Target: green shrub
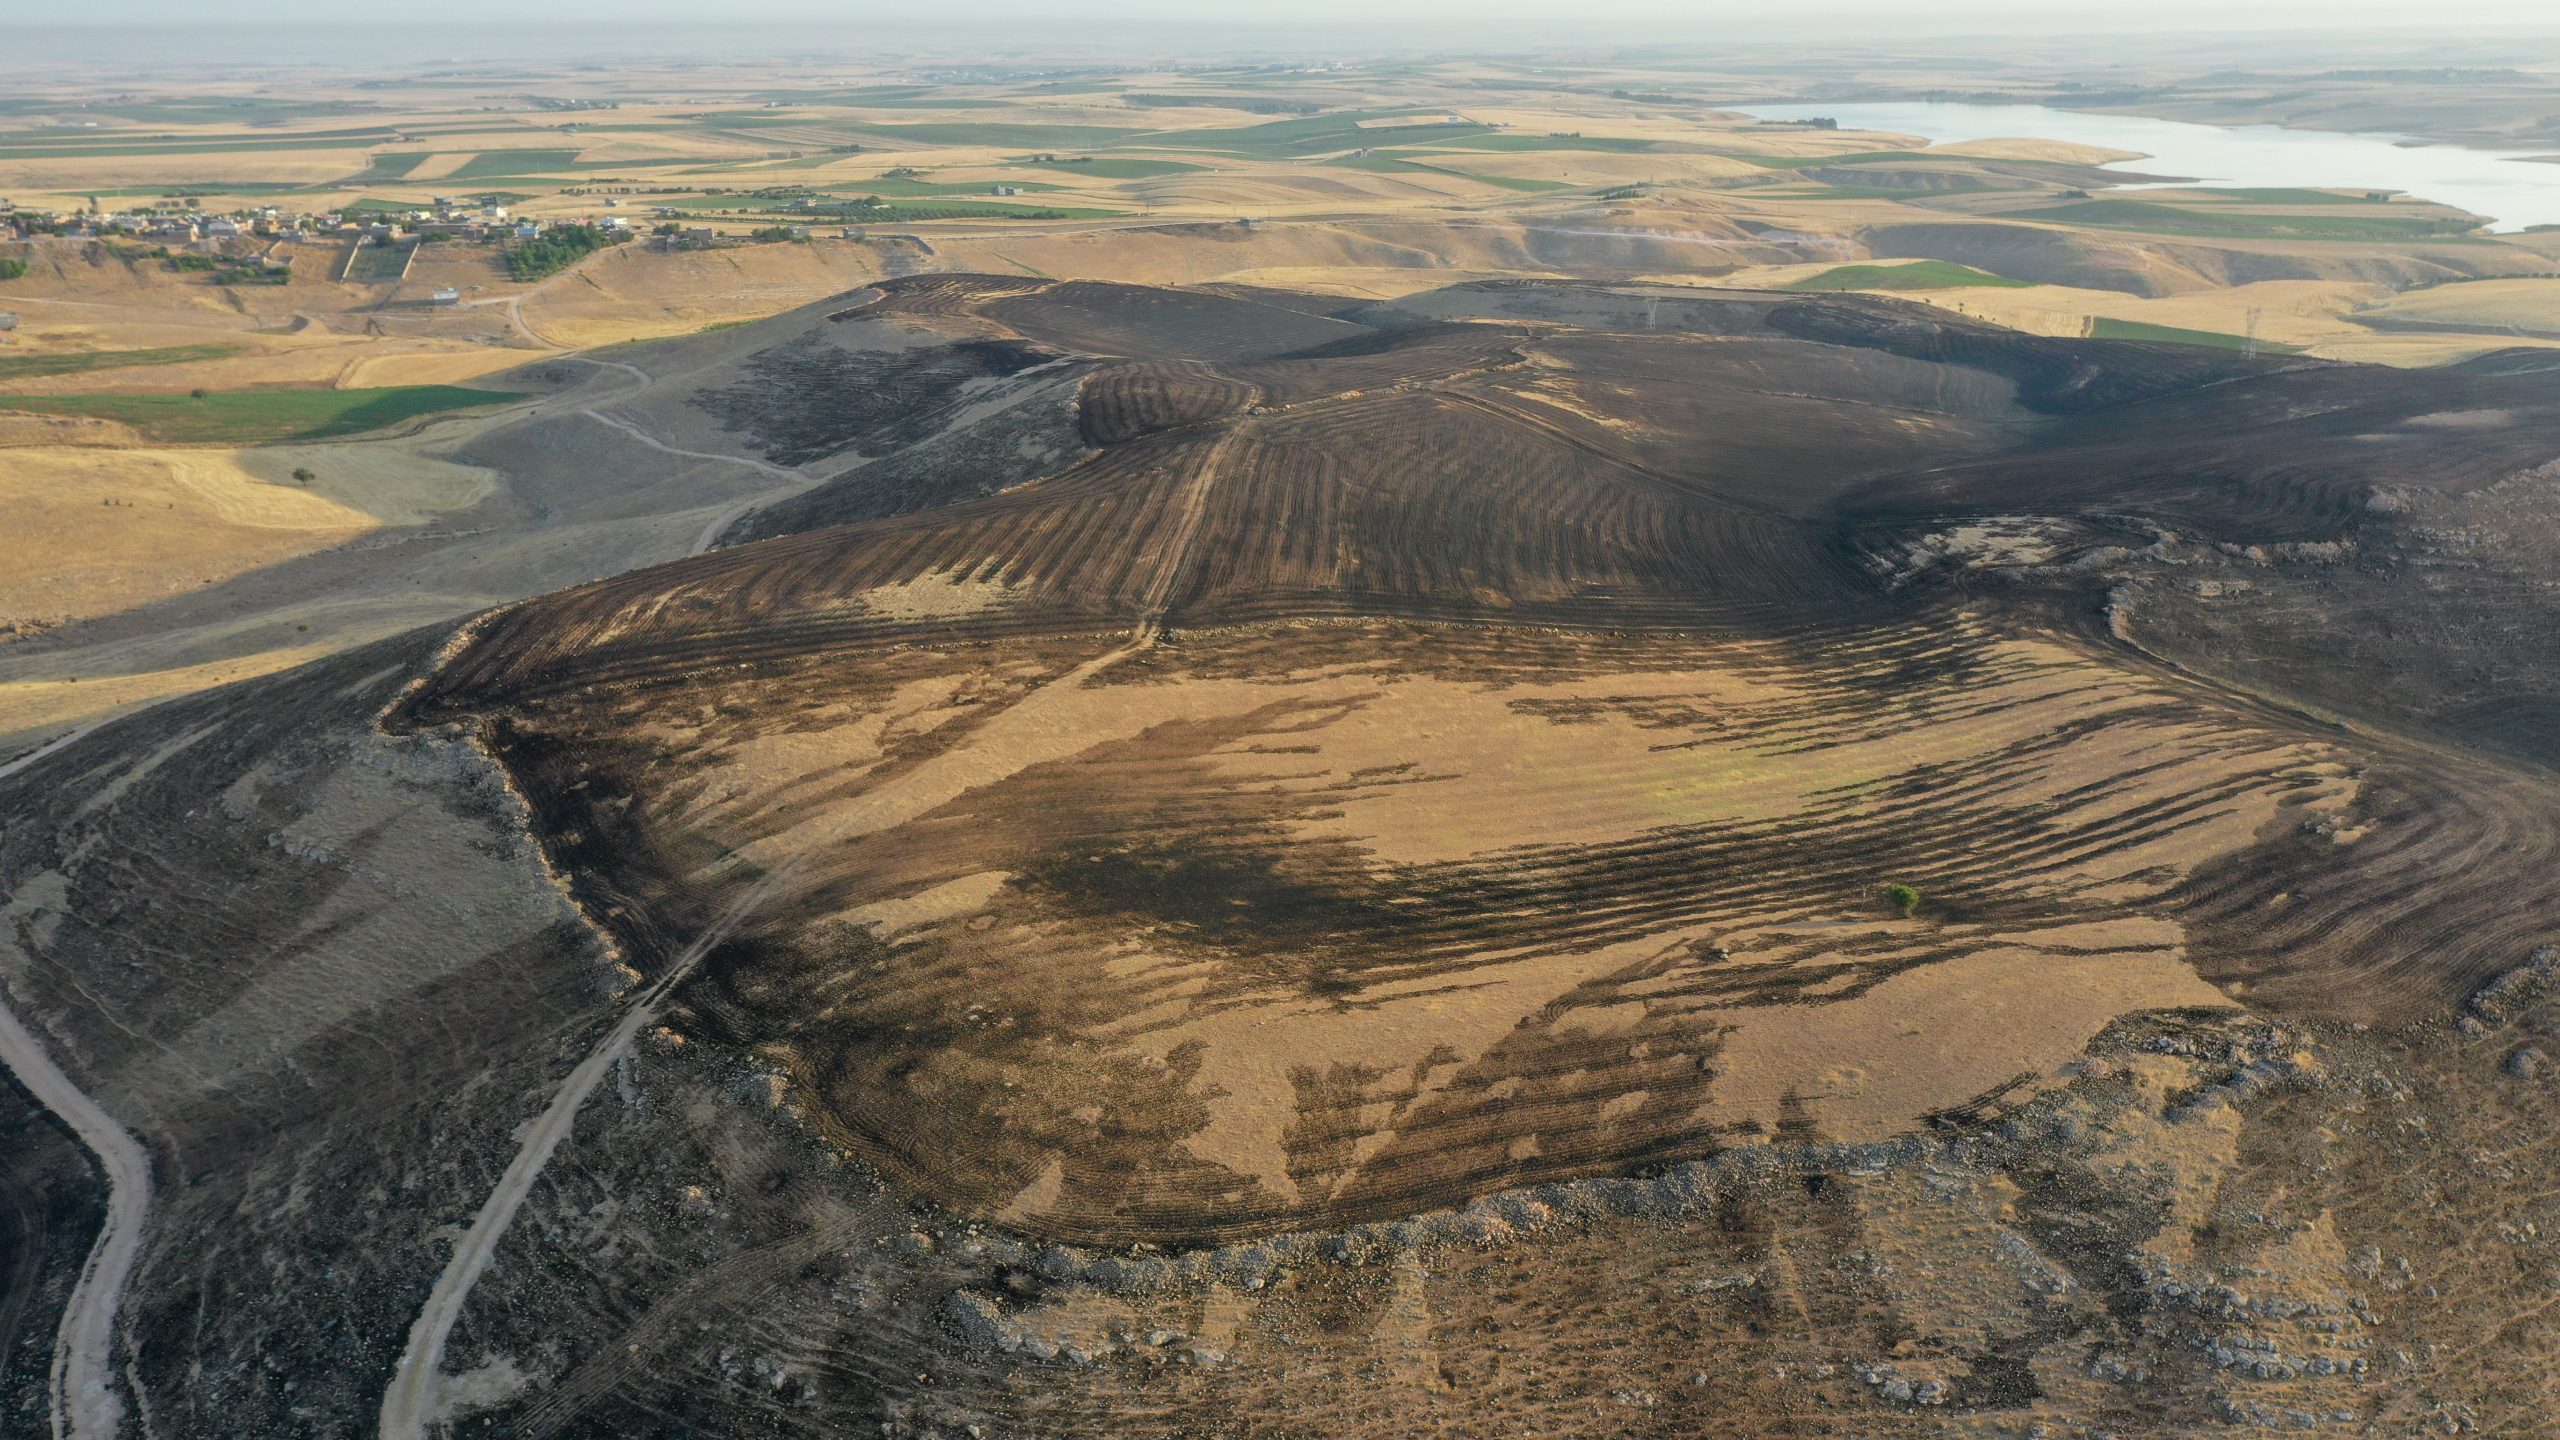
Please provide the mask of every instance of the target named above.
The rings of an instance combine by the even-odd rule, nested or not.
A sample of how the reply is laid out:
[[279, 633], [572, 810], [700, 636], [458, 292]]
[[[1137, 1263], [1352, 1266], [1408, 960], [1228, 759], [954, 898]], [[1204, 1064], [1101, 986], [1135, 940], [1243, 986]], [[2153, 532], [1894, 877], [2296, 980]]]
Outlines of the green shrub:
[[1896, 882], [1885, 885], [1882, 890], [1883, 898], [1900, 913], [1907, 917], [1914, 913], [1920, 904], [1923, 897], [1918, 889], [1906, 883]]
[[623, 242], [628, 236], [585, 225], [554, 226], [539, 238], [515, 243], [506, 254], [511, 278], [521, 281], [537, 280], [559, 272], [588, 254]]

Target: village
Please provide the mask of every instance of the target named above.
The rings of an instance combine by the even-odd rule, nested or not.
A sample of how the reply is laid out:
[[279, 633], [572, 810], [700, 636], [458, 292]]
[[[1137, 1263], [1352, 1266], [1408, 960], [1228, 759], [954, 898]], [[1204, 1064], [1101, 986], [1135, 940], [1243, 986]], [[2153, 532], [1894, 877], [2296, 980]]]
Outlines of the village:
[[[113, 210], [22, 210], [0, 197], [0, 241], [31, 245], [133, 244], [159, 247], [176, 268], [213, 270], [221, 283], [238, 283], [251, 274], [280, 284], [292, 268], [296, 252], [315, 246], [339, 247], [328, 278], [342, 280], [397, 278], [394, 272], [369, 274], [366, 252], [408, 251], [421, 244], [443, 241], [512, 246], [573, 234], [577, 253], [642, 237], [666, 250], [707, 249], [720, 244], [810, 240], [810, 224], [770, 224], [732, 233], [708, 223], [682, 224], [686, 211], [657, 206], [645, 231], [623, 215], [539, 218], [514, 213], [500, 195], [435, 196], [430, 206], [404, 211], [373, 209], [294, 211], [272, 205], [222, 212], [206, 211], [174, 196], [169, 204]], [[835, 239], [862, 240], [860, 226], [834, 226]], [[799, 212], [815, 208], [803, 199], [791, 203]], [[438, 291], [439, 302], [454, 298]]]

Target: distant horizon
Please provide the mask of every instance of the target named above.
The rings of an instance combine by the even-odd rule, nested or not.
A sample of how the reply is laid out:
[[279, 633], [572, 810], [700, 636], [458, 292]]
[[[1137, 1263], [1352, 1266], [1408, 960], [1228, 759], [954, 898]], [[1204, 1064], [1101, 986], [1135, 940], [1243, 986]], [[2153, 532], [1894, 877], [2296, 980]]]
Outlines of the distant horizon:
[[[0, 31], [16, 34], [106, 34], [145, 31], [330, 33], [449, 32], [458, 24], [515, 34], [563, 31], [604, 42], [633, 29], [722, 32], [746, 42], [759, 32], [892, 36], [971, 48], [1029, 46], [1141, 34], [1286, 36], [1296, 45], [1357, 45], [1375, 37], [1468, 50], [1534, 36], [1567, 37], [1575, 47], [1822, 40], [1853, 49], [1871, 42], [2002, 36], [2021, 38], [2245, 34], [2560, 34], [2560, 11], [2519, 0], [2452, 0], [2419, 19], [2395, 0], [2174, 0], [2101, 14], [2020, 0], [1967, 0], [1925, 6], [1893, 0], [1834, 0], [1813, 4], [1742, 0], [1706, 5], [1647, 0], [1581, 0], [1569, 10], [1517, 0], [1414, 0], [1391, 7], [1340, 0], [1210, 6], [1166, 0], [1096, 0], [1069, 13], [1043, 0], [951, 0], [927, 16], [862, 14], [800, 0], [744, 0], [713, 19], [679, 0], [631, 0], [603, 30], [591, 19], [552, 19], [503, 0], [449, 0], [431, 20], [356, 21], [318, 0], [284, 0], [261, 8], [255, 20], [203, 19], [188, 0], [94, 0], [68, 19], [59, 12], [0, 15]], [[1854, 39], [1838, 33], [1841, 24], [1856, 24]]]
[[[774, 24], [884, 30], [952, 28], [996, 22], [1073, 30], [1132, 24], [1193, 28], [1464, 27], [1458, 34], [1525, 23], [1579, 29], [1625, 24], [1702, 32], [1772, 24], [1802, 32], [1853, 19], [1868, 27], [1928, 32], [1976, 18], [2026, 32], [2101, 33], [2179, 28], [2328, 28], [2382, 23], [2414, 30], [2487, 24], [2553, 28], [2548, 6], [2523, 0], [2446, 0], [2417, 20], [2396, 0], [2158, 0], [2096, 24], [2082, 23], [2092, 12], [2033, 0], [1810, 0], [1578, 0], [1569, 10], [1531, 0], [1405, 0], [1390, 8], [1355, 0], [1245, 0], [1206, 6], [1194, 0], [1087, 0], [1069, 9], [1047, 0], [946, 0], [921, 21], [912, 10], [846, 5], [840, 0], [736, 0], [715, 18], [680, 0], [625, 0], [612, 18], [614, 24], [669, 22], [733, 27]], [[24, 18], [0, 23], [0, 28], [28, 29], [199, 23], [195, 0], [89, 0], [69, 26]], [[594, 28], [595, 17], [544, 18], [506, 0], [447, 0], [432, 22]], [[346, 26], [345, 11], [317, 0], [275, 0], [258, 11], [265, 24]]]
[[[1822, 43], [1844, 60], [1977, 52], [1990, 40], [2022, 49], [2116, 38], [2154, 48], [2237, 46], [2233, 66], [2288, 68], [2351, 64], [2417, 69], [2451, 66], [2560, 67], [2560, 14], [2501, 4], [2460, 5], [2418, 24], [2402, 9], [2346, 0], [2315, 17], [2294, 5], [2153, 6], [2137, 17], [2027, 14], [1995, 2], [1933, 8], [1918, 20], [1912, 7], [1742, 5], [1716, 15], [1657, 16], [1657, 6], [1596, 0], [1565, 22], [1544, 9], [1498, 7], [1455, 25], [1439, 5], [1353, 12], [1328, 0], [1279, 14], [1124, 3], [1072, 20], [1005, 1], [947, 8], [931, 20], [810, 16], [783, 0], [768, 14], [707, 20], [653, 10], [618, 17], [609, 29], [458, 0], [437, 20], [347, 21], [336, 14], [252, 20], [156, 19], [157, 0], [101, 0], [72, 22], [35, 14], [0, 18], [0, 74], [64, 64], [207, 70], [339, 64], [404, 74], [442, 66], [764, 60], [817, 64], [938, 62], [1063, 68], [1251, 62], [1290, 63], [1426, 55], [1577, 64], [1639, 56], [1709, 63], [1717, 53]], [[2548, 53], [2511, 54], [2497, 46], [2517, 39], [2551, 43]], [[2088, 70], [2159, 56], [2092, 58]], [[1854, 24], [1856, 39], [1840, 39], [1840, 25]]]

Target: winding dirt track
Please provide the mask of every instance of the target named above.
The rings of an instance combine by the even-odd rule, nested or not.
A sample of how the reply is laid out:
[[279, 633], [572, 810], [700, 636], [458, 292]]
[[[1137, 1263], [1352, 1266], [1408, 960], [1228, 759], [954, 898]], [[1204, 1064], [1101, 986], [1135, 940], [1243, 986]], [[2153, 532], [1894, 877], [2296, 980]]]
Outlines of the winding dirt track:
[[447, 1262], [413, 1325], [383, 1402], [379, 1433], [385, 1437], [423, 1437], [434, 1415], [436, 1382], [447, 1340], [470, 1291], [553, 1152], [569, 1134], [585, 1102], [630, 1041], [655, 1018], [668, 993], [760, 903], [787, 880], [790, 870], [780, 867], [748, 890], [664, 970], [583, 1062], [570, 1073], [548, 1107], [524, 1134], [519, 1150]]
[[[474, 1285], [551, 1156], [570, 1133], [580, 1110], [628, 1044], [656, 1018], [668, 997], [737, 926], [798, 875], [809, 859], [800, 855], [783, 861], [741, 895], [642, 991], [625, 1015], [565, 1080], [544, 1112], [525, 1133], [516, 1154], [439, 1275], [413, 1326], [384, 1398], [378, 1431], [380, 1440], [424, 1440], [434, 1419], [445, 1345]], [[942, 754], [871, 793], [830, 832], [836, 841], [891, 830], [977, 789], [1009, 778], [1026, 766], [1011, 738], [1055, 729], [1051, 713], [1062, 699], [1099, 674], [1154, 645], [1169, 601], [1206, 515], [1208, 497], [1234, 438], [1232, 431], [1211, 450], [1183, 492], [1176, 531], [1154, 558], [1129, 640], [1075, 667], [982, 722], [973, 744]]]
[[[702, 554], [712, 548], [719, 535], [751, 511], [785, 495], [818, 483], [811, 476], [757, 459], [683, 449], [666, 444], [634, 424], [606, 413], [600, 406], [582, 408], [580, 413], [621, 433], [651, 449], [684, 458], [740, 465], [789, 482], [790, 490], [748, 497], [711, 518], [687, 553]], [[594, 366], [626, 372], [638, 382], [638, 388], [623, 399], [633, 399], [644, 393], [654, 381], [646, 372], [626, 363], [580, 357], [572, 357]]]
[[[125, 1287], [137, 1258], [152, 1203], [152, 1171], [148, 1149], [63, 1073], [31, 1030], [0, 1003], [0, 1059], [37, 1100], [60, 1117], [96, 1157], [109, 1192], [106, 1219], [61, 1319], [50, 1375], [51, 1431], [56, 1440], [115, 1440], [121, 1432], [125, 1403], [112, 1383], [115, 1330]], [[590, 408], [585, 413], [659, 450], [695, 458], [731, 461], [807, 484], [807, 477], [756, 461], [676, 450], [618, 420]], [[2, 781], [73, 745], [109, 722], [101, 719], [0, 765]], [[630, 373], [644, 392], [652, 379], [637, 368], [613, 362], [589, 362]], [[655, 1011], [653, 995], [625, 1024], [631, 1034]], [[434, 1335], [438, 1354], [451, 1321], [448, 1316]], [[609, 1059], [629, 1034], [618, 1032], [620, 1039], [600, 1054]], [[727, 932], [723, 928], [700, 942], [705, 948]], [[705, 532], [703, 548], [729, 516]], [[563, 1133], [574, 1109], [560, 1119]]]
[[[152, 1172], [149, 1154], [140, 1141], [70, 1080], [31, 1032], [0, 1003], [0, 1059], [39, 1102], [60, 1117], [97, 1158], [109, 1192], [106, 1218], [64, 1311], [57, 1335], [50, 1374], [51, 1426], [55, 1440], [115, 1440], [121, 1431], [124, 1403], [112, 1384], [115, 1325], [151, 1207]], [[88, 735], [93, 724], [0, 766], [0, 779], [6, 779]]]
[[[106, 1218], [60, 1321], [50, 1377], [53, 1440], [116, 1440], [122, 1430], [125, 1401], [112, 1382], [116, 1324], [153, 1204], [151, 1156], [143, 1144], [65, 1074], [32, 1031], [0, 1002], [0, 1062], [96, 1156], [109, 1191]], [[534, 1179], [611, 1060], [654, 1015], [667, 992], [786, 874], [779, 870], [752, 890], [649, 989], [606, 1041], [569, 1079], [533, 1131], [456, 1254], [415, 1325], [383, 1411], [383, 1434], [422, 1435], [433, 1376], [460, 1305]], [[685, 457], [738, 464], [806, 487], [811, 477], [757, 460], [678, 449], [595, 407], [582, 412], [659, 451]], [[68, 748], [110, 721], [101, 719], [0, 765], [3, 781]], [[591, 364], [628, 373], [643, 394], [653, 378], [627, 363], [590, 360]], [[694, 548], [698, 554], [741, 512], [717, 516]]]

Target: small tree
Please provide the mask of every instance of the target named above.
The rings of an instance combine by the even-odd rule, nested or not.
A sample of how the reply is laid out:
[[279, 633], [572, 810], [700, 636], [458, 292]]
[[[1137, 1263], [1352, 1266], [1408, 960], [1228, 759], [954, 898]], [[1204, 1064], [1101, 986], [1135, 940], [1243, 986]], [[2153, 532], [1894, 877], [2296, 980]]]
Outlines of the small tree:
[[308, 485], [317, 478], [312, 470], [302, 467], [297, 467], [291, 471], [291, 477], [295, 482]]
[[1882, 895], [1898, 912], [1907, 917], [1915, 912], [1922, 899], [1921, 891], [1906, 883], [1896, 882], [1883, 886]]

